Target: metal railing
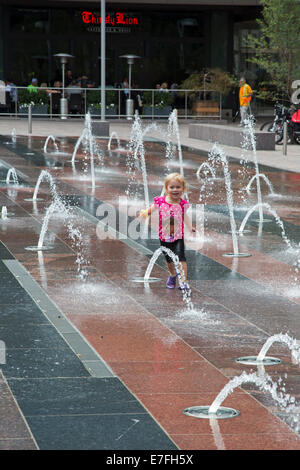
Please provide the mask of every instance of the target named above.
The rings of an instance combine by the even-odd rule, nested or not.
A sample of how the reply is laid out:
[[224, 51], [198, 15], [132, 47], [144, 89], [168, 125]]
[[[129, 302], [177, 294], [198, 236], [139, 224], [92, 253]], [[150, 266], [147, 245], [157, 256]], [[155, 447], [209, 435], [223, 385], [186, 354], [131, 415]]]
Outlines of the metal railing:
[[[106, 88], [105, 93], [106, 106], [105, 113], [106, 119], [121, 119], [130, 117], [126, 114], [126, 98], [134, 99], [134, 112], [138, 111], [141, 116], [147, 119], [167, 118], [173, 109], [177, 108], [179, 119], [198, 119], [209, 118], [222, 119], [222, 94], [216, 91], [180, 89], [163, 91], [155, 89], [134, 89], [128, 90], [120, 88]], [[65, 117], [72, 118], [83, 118], [89, 111], [93, 119], [101, 118], [101, 88], [82, 88], [68, 87], [64, 88], [50, 87], [44, 88], [38, 87], [37, 92], [29, 91], [27, 87], [15, 87], [17, 91], [17, 97], [16, 101], [10, 101], [6, 91], [6, 103], [0, 103], [0, 116], [10, 116], [16, 118], [27, 117], [30, 103], [32, 107], [32, 117], [61, 118], [60, 98], [65, 97], [68, 102], [68, 111]], [[142, 106], [138, 106], [138, 95], [142, 101]]]

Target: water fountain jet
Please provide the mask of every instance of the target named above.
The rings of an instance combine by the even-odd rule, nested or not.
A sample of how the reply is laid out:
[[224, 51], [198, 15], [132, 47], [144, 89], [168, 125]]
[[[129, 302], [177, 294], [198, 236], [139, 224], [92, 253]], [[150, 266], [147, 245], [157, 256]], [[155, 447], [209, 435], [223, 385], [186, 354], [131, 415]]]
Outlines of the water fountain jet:
[[170, 115], [168, 121], [168, 134], [171, 138], [172, 133], [176, 135], [177, 145], [179, 160], [180, 173], [184, 178], [183, 160], [181, 143], [180, 139], [180, 135], [178, 123], [178, 114], [177, 109], [174, 109]]
[[233, 208], [233, 192], [231, 186], [231, 181], [230, 174], [227, 157], [223, 149], [216, 144], [214, 144], [211, 153], [211, 158], [213, 157], [220, 160], [222, 164], [224, 172], [226, 193], [229, 212], [232, 238], [233, 246], [233, 253], [225, 253], [221, 256], [228, 257], [249, 257], [252, 255], [248, 253], [240, 253], [238, 245], [236, 225]]
[[275, 358], [266, 356], [268, 351], [274, 342], [279, 342], [285, 344], [289, 347], [292, 356], [296, 363], [300, 364], [300, 347], [296, 340], [290, 337], [289, 335], [280, 333], [272, 336], [267, 340], [261, 349], [257, 356], [248, 356], [237, 358], [235, 361], [247, 365], [275, 365], [283, 362], [279, 359]]
[[207, 419], [213, 417], [217, 419], [232, 418], [238, 416], [240, 412], [234, 409], [220, 406], [224, 400], [238, 387], [246, 383], [253, 383], [266, 392], [270, 392], [272, 397], [279, 405], [282, 408], [292, 412], [295, 410], [295, 398], [288, 394], [285, 396], [277, 391], [278, 387], [267, 374], [260, 376], [256, 373], [247, 374], [245, 371], [240, 376], [236, 376], [227, 383], [219, 393], [213, 402], [210, 406], [194, 406], [184, 409], [183, 413], [188, 416]]
[[262, 178], [264, 180], [268, 187], [271, 195], [275, 194], [274, 193], [273, 187], [271, 183], [268, 178], [267, 178], [265, 174], [261, 173], [257, 174], [259, 175], [254, 175], [249, 182], [246, 188], [246, 190], [248, 193], [249, 194], [251, 190], [252, 182], [258, 178]]
[[145, 273], [144, 278], [131, 278], [132, 282], [142, 282], [146, 283], [151, 282], [155, 282], [161, 280], [158, 278], [151, 278], [151, 273], [155, 263], [159, 256], [163, 253], [167, 254], [172, 260], [174, 264], [176, 273], [178, 274], [179, 285], [181, 288], [183, 296], [183, 300], [186, 304], [189, 311], [194, 310], [194, 307], [191, 301], [191, 292], [190, 288], [186, 282], [184, 273], [182, 265], [177, 255], [169, 249], [163, 246], [162, 246], [156, 250], [153, 255], [149, 263]]
[[249, 210], [245, 216], [242, 222], [238, 231], [240, 234], [243, 233], [246, 224], [251, 214], [258, 208], [260, 208], [265, 207], [271, 214], [275, 219], [276, 223], [281, 229], [282, 233], [282, 237], [285, 242], [288, 246], [289, 248], [293, 248], [292, 247], [290, 240], [286, 237], [285, 231], [283, 223], [280, 218], [277, 214], [275, 210], [267, 203], [258, 203]]
[[115, 138], [117, 141], [117, 150], [122, 150], [121, 148], [120, 141], [119, 137], [117, 133], [113, 131], [110, 136], [108, 143], [108, 148], [109, 152], [111, 149], [111, 143], [113, 138]]
[[19, 185], [17, 173], [14, 167], [11, 168], [10, 167], [7, 173], [6, 180], [5, 180], [7, 185], [11, 184], [10, 183], [11, 177], [13, 178], [13, 184], [17, 186], [18, 185]]
[[260, 181], [260, 177], [257, 154], [256, 146], [256, 142], [254, 128], [254, 116], [251, 115], [247, 120], [246, 122], [245, 131], [249, 133], [247, 134], [249, 135], [252, 148], [255, 168], [256, 173], [257, 195], [259, 207], [259, 219], [260, 223], [263, 223], [264, 219], [263, 218], [263, 213], [261, 203], [262, 205], [262, 199]]
[[205, 161], [199, 167], [196, 173], [197, 178], [200, 179], [200, 172], [201, 172], [203, 168], [207, 168], [211, 174], [212, 178], [216, 179], [216, 174], [215, 170], [209, 163]]
[[50, 140], [52, 140], [54, 146], [55, 152], [58, 152], [58, 147], [56, 143], [55, 138], [53, 135], [49, 135], [46, 140], [44, 146], [43, 150], [45, 154], [46, 152], [47, 154], [47, 147]]
[[[147, 174], [145, 158], [145, 151], [143, 137], [144, 136], [140, 118], [137, 114], [135, 117], [132, 127], [131, 131], [131, 135], [129, 145], [130, 153], [132, 153], [134, 157], [134, 161], [139, 167], [139, 161], [141, 169], [143, 181], [144, 191], [144, 199], [146, 208], [149, 208], [149, 192], [147, 178]], [[131, 168], [128, 168], [129, 173]], [[133, 173], [131, 170], [131, 177]]]
[[41, 184], [45, 179], [49, 181], [51, 194], [54, 200], [57, 200], [59, 197], [57, 193], [56, 186], [53, 176], [47, 171], [46, 170], [42, 170], [37, 180], [32, 198], [27, 198], [23, 200], [28, 201], [43, 201], [43, 198], [39, 198], [37, 197], [39, 189]]
[[1, 213], [1, 218], [2, 220], [6, 220], [8, 218], [7, 215], [7, 208], [6, 206], [2, 206]]
[[48, 208], [45, 214], [45, 215], [40, 233], [39, 237], [38, 244], [37, 246], [28, 246], [24, 248], [28, 251], [46, 251], [51, 250], [55, 247], [51, 245], [44, 245], [44, 240], [46, 233], [47, 232], [50, 219], [56, 211], [60, 210], [62, 208], [59, 208], [57, 203], [53, 202]]

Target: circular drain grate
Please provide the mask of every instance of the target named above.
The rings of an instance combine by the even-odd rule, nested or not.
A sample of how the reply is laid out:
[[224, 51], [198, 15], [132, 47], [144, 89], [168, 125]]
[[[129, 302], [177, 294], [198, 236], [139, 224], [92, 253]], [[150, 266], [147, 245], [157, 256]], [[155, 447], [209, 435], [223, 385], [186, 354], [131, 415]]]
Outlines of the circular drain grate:
[[54, 249], [54, 246], [46, 246], [46, 245], [41, 247], [35, 246], [31, 246], [25, 247], [25, 250], [30, 251], [45, 251]]
[[45, 199], [41, 198], [35, 198], [37, 199], [29, 198], [24, 198], [24, 201], [34, 201], [32, 202], [36, 201], [39, 202], [37, 201], [42, 201]]
[[144, 277], [136, 277], [131, 279], [132, 282], [141, 283], [149, 283], [158, 282], [162, 280], [159, 278], [153, 277], [149, 277], [146, 281]]
[[[270, 223], [275, 221], [271, 219], [270, 219], [264, 219], [263, 218], [262, 223]], [[257, 222], [257, 223], [261, 222], [260, 219], [252, 219], [251, 222]]]
[[262, 360], [258, 361], [257, 358], [257, 356], [248, 356], [246, 357], [241, 357], [236, 359], [236, 362], [247, 365], [274, 365], [282, 363], [282, 360], [272, 357], [267, 357], [267, 356]]
[[[7, 218], [11, 216], [13, 216], [16, 214], [12, 212], [9, 212], [6, 214]], [[6, 218], [1, 217], [1, 213], [0, 216], [0, 222], [7, 219], [4, 219]]]
[[237, 253], [239, 254], [231, 253], [225, 253], [223, 254], [222, 255], [222, 256], [227, 257], [248, 257], [252, 256], [251, 254], [247, 253]]
[[[252, 233], [252, 231], [247, 229], [248, 230], [243, 230], [242, 232], [237, 230], [238, 231], [233, 232], [236, 233], [234, 234], [241, 235], [245, 233]], [[233, 233], [231, 230], [227, 233], [231, 233], [231, 234]]]
[[219, 407], [216, 412], [217, 413], [209, 413], [209, 406], [195, 406], [187, 408], [182, 412], [186, 415], [197, 418], [208, 419], [213, 418], [217, 419], [221, 419], [232, 418], [237, 416], [241, 413], [240, 412], [234, 409], [225, 407]]

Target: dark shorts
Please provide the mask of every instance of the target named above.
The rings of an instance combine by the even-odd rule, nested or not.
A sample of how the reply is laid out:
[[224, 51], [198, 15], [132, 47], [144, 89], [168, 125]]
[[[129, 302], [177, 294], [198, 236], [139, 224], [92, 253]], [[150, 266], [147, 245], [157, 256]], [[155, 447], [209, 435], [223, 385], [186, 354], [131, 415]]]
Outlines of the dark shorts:
[[[160, 240], [160, 244], [165, 247], [171, 250], [174, 254], [178, 256], [180, 262], [181, 261], [186, 261], [184, 244], [184, 240], [183, 239], [179, 239], [173, 242], [165, 242]], [[172, 258], [164, 252], [164, 256], [165, 256], [167, 262], [173, 262]]]

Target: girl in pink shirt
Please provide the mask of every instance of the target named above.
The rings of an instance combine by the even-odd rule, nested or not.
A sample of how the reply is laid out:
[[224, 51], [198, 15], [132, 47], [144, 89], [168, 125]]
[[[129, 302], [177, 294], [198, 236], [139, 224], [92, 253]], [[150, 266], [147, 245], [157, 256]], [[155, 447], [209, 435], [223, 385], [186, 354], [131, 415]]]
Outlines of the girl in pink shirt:
[[[164, 185], [165, 195], [154, 198], [154, 204], [148, 209], [141, 212], [142, 217], [149, 217], [154, 210], [159, 210], [159, 236], [161, 245], [171, 250], [174, 254], [178, 256], [184, 270], [185, 280], [187, 280], [187, 266], [184, 245], [184, 225], [187, 224], [191, 231], [195, 231], [186, 212], [190, 204], [185, 200], [180, 197], [186, 192], [186, 183], [183, 177], [177, 173], [172, 173], [166, 177]], [[176, 288], [176, 279], [177, 275], [173, 261], [166, 253], [165, 256], [169, 273], [169, 277], [165, 286], [171, 289]]]

